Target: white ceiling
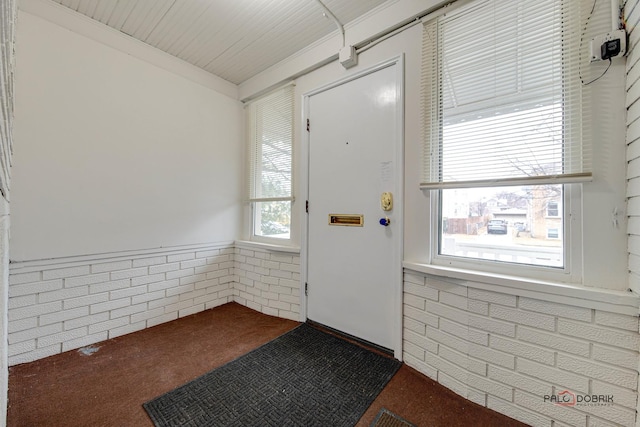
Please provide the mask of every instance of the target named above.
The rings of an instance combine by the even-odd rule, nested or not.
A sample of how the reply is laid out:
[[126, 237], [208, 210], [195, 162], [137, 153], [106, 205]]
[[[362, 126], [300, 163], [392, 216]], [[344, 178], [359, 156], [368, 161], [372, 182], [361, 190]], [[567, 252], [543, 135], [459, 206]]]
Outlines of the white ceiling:
[[[235, 84], [239, 84], [284, 59], [330, 34], [336, 34], [336, 54], [340, 46], [341, 40], [333, 20], [323, 15], [323, 10], [316, 0], [52, 0], [181, 59]], [[322, 0], [342, 24], [346, 24], [377, 7], [388, 0]]]

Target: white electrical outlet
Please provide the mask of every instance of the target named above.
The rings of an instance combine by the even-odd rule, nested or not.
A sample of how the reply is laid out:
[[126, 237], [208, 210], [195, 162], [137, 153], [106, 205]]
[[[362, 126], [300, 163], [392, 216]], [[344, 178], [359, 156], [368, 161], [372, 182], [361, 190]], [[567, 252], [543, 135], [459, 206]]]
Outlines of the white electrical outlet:
[[595, 37], [591, 39], [590, 44], [590, 61], [593, 62], [602, 60], [602, 46], [607, 42], [616, 40], [620, 40], [620, 52], [612, 57], [624, 56], [626, 53], [626, 33], [624, 29], [620, 29], [601, 35]]

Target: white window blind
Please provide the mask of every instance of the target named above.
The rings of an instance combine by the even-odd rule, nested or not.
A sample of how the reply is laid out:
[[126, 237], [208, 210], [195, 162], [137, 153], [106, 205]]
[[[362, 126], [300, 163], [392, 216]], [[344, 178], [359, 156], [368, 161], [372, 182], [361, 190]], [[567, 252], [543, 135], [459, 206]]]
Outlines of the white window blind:
[[477, 0], [438, 17], [424, 24], [422, 79], [424, 138], [424, 175], [420, 188], [450, 188], [542, 184], [586, 181], [591, 179], [590, 135], [582, 127], [589, 121], [582, 103], [587, 89], [580, 80], [580, 63], [589, 58], [584, 53], [588, 45], [581, 33], [585, 17], [578, 0]]
[[292, 185], [292, 174], [293, 102], [293, 84], [288, 86], [250, 104], [247, 110], [248, 131], [250, 136], [249, 195], [249, 202], [288, 201], [293, 200]]

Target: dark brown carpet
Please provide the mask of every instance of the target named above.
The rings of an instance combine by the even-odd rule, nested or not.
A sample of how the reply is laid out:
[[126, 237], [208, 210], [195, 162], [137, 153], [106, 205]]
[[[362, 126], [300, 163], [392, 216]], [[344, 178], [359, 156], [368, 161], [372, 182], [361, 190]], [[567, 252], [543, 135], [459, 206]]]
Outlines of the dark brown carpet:
[[[294, 328], [299, 323], [265, 315], [231, 302], [213, 309], [138, 332], [106, 341], [94, 346], [98, 351], [87, 356], [76, 350], [10, 368], [8, 426], [66, 426], [120, 426], [153, 427], [152, 423], [142, 406], [142, 404], [250, 351]], [[417, 426], [523, 426], [523, 424], [468, 401], [415, 371], [403, 365], [383, 390], [356, 425], [360, 427], [369, 427], [383, 406]]]

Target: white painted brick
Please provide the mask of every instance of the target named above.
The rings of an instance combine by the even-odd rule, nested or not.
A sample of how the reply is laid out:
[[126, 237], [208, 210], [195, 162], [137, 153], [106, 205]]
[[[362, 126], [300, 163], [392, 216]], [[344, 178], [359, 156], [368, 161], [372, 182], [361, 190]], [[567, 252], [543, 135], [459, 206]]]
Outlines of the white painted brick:
[[83, 306], [88, 306], [97, 303], [107, 301], [109, 297], [107, 293], [102, 293], [100, 294], [90, 295], [81, 297], [66, 299], [63, 302], [63, 309], [67, 310]]
[[456, 283], [453, 283], [438, 279], [432, 276], [427, 276], [425, 280], [425, 286], [441, 291], [443, 291], [459, 295], [465, 297], [467, 296], [467, 287]]
[[429, 325], [438, 328], [439, 326], [439, 318], [436, 316], [414, 308], [409, 306], [404, 306], [404, 312], [405, 316], [420, 322], [426, 325]]
[[64, 321], [81, 317], [89, 315], [89, 307], [86, 306], [47, 314], [44, 314], [39, 317], [39, 325], [44, 326], [50, 324], [64, 322]]
[[594, 343], [592, 351], [592, 359], [616, 366], [631, 369], [638, 369], [638, 353], [632, 351], [616, 349], [595, 344]]
[[95, 334], [86, 336], [71, 340], [66, 341], [62, 343], [62, 352], [77, 349], [89, 345], [98, 343], [107, 339], [109, 334], [106, 331]]
[[156, 274], [179, 270], [180, 266], [180, 264], [176, 262], [177, 263], [166, 264], [151, 266], [149, 268], [149, 274]]
[[258, 258], [250, 257], [246, 259], [246, 263], [252, 266], [260, 266], [262, 262], [262, 260]]
[[184, 261], [180, 262], [180, 269], [193, 268], [198, 267], [202, 267], [207, 265], [206, 260], [207, 259], [192, 259], [194, 260]]
[[464, 324], [468, 324], [468, 312], [461, 310], [439, 303], [440, 302], [426, 301], [426, 312], [455, 321]]
[[136, 259], [133, 260], [132, 265], [133, 268], [149, 266], [152, 266], [166, 263], [166, 256], [157, 256], [153, 257]]
[[636, 316], [632, 316], [596, 310], [595, 315], [595, 320], [598, 324], [611, 327], [623, 329], [635, 332], [639, 332], [639, 318]]
[[518, 372], [534, 377], [547, 382], [551, 384], [555, 384], [576, 392], [588, 393], [589, 385], [589, 378], [584, 376], [575, 374], [564, 370], [552, 368], [548, 366], [524, 359], [519, 359], [517, 367]]
[[219, 254], [219, 250], [216, 249], [212, 250], [196, 251], [196, 258], [206, 258], [216, 256]]
[[134, 269], [115, 271], [111, 272], [111, 280], [118, 280], [136, 277], [140, 276], [144, 276], [148, 274], [148, 267], [140, 267]]
[[94, 284], [89, 286], [89, 290], [90, 294], [96, 294], [130, 287], [131, 283], [131, 279], [123, 279], [114, 281], [110, 281], [102, 283]]
[[598, 379], [631, 389], [636, 389], [638, 382], [638, 373], [628, 370], [614, 368], [610, 365], [607, 365], [559, 353], [557, 357], [557, 364], [558, 368], [568, 371], [574, 372], [591, 378]]
[[516, 329], [514, 324], [479, 316], [470, 315], [468, 319], [469, 325], [473, 325], [473, 327], [482, 330], [495, 334], [504, 335], [510, 337], [515, 337], [516, 332], [515, 331]]
[[295, 280], [291, 280], [282, 278], [280, 279], [279, 280], [279, 285], [282, 286], [290, 288], [289, 293], [293, 289], [299, 289], [301, 285], [300, 281]]
[[108, 331], [108, 335], [110, 339], [113, 338], [131, 333], [145, 329], [146, 324], [145, 320], [141, 322], [135, 323], [115, 328]]
[[27, 318], [13, 321], [8, 323], [8, 332], [9, 334], [37, 327], [38, 321], [36, 317], [30, 317], [32, 318]]
[[[261, 304], [255, 303], [255, 302], [242, 299], [239, 300], [241, 301], [236, 301], [245, 306], [259, 312], [262, 312], [263, 307]], [[277, 313], [277, 310], [271, 309], [269, 310], [273, 310]]]
[[470, 330], [467, 326], [452, 322], [446, 319], [440, 319], [440, 330], [456, 336], [470, 342], [486, 346], [488, 343], [488, 335], [487, 333], [475, 330]]
[[52, 324], [38, 327], [14, 333], [8, 334], [8, 342], [10, 346], [16, 343], [31, 340], [43, 336], [55, 334], [63, 331], [62, 322], [57, 324]]
[[502, 305], [512, 307], [516, 307], [517, 299], [515, 295], [504, 294], [470, 287], [468, 291], [468, 295], [469, 299], [480, 300], [489, 303]]
[[164, 308], [160, 307], [153, 310], [146, 310], [142, 312], [133, 314], [131, 316], [130, 321], [132, 324], [140, 322], [163, 315], [164, 313]]
[[47, 281], [9, 286], [9, 298], [14, 297], [27, 295], [32, 294], [36, 294], [42, 292], [52, 291], [62, 289], [63, 285], [63, 280], [61, 279], [55, 280]]
[[174, 280], [169, 280], [153, 283], [148, 285], [148, 292], [154, 292], [160, 290], [164, 290], [172, 288], [179, 286], [179, 280], [177, 279], [172, 279]]
[[77, 276], [81, 276], [90, 274], [90, 265], [85, 265], [83, 266], [72, 267], [59, 269], [47, 270], [43, 271], [43, 280], [49, 280], [67, 278]]
[[100, 274], [95, 274], [83, 276], [64, 278], [64, 287], [67, 288], [94, 284], [109, 281], [109, 273], [98, 273]]
[[198, 274], [200, 275], [196, 275], [185, 277], [180, 278], [180, 285], [184, 285], [191, 284], [202, 281], [206, 280], [206, 275], [204, 274]]
[[597, 327], [591, 324], [580, 323], [563, 319], [558, 319], [558, 332], [576, 338], [576, 337], [603, 344], [609, 344], [613, 346], [624, 348], [631, 350], [638, 351], [640, 344], [640, 338], [638, 333], [610, 329], [605, 327]]
[[473, 355], [474, 357], [488, 362], [492, 364], [497, 365], [511, 369], [515, 369], [515, 356], [505, 353], [480, 345], [469, 343], [469, 354]]
[[121, 317], [129, 316], [137, 313], [144, 312], [147, 308], [147, 303], [140, 303], [142, 304], [133, 305], [110, 311], [110, 318], [115, 319]]
[[41, 281], [41, 271], [37, 271], [33, 272], [14, 274], [10, 274], [9, 279], [9, 285], [16, 285], [21, 284]]
[[299, 321], [300, 317], [299, 312], [295, 311], [288, 311], [280, 310], [279, 312], [279, 316], [283, 318], [295, 321]]
[[468, 310], [467, 298], [462, 296], [443, 291], [440, 293], [440, 297], [439, 302], [457, 308], [464, 310]]
[[[8, 309], [12, 309], [34, 305], [37, 303], [37, 297], [34, 293], [30, 295], [23, 296], [10, 298], [8, 302]], [[47, 300], [42, 302], [48, 302]]]
[[434, 354], [438, 352], [438, 343], [424, 336], [411, 331], [406, 331], [404, 338], [407, 342], [409, 342], [419, 347], [424, 350], [428, 351]]
[[286, 294], [280, 294], [278, 297], [279, 300], [287, 303], [294, 304], [299, 304], [300, 300], [299, 296], [290, 295]]
[[40, 293], [38, 296], [38, 303], [45, 303], [54, 301], [70, 299], [71, 298], [84, 296], [88, 295], [89, 291], [89, 286], [85, 286], [81, 287], [67, 288], [54, 291]]
[[263, 306], [261, 310], [262, 313], [273, 316], [278, 316], [278, 310], [274, 308], [270, 307], [267, 307]]
[[614, 425], [627, 426], [634, 426], [636, 417], [635, 410], [628, 409], [621, 406], [615, 405], [608, 406], [606, 405], [600, 406], [580, 405], [576, 405], [576, 408], [580, 410], [603, 418], [614, 423]]
[[287, 311], [291, 309], [291, 305], [288, 303], [280, 301], [270, 300], [268, 305], [270, 306], [268, 307], [276, 308], [280, 310], [287, 310]]
[[168, 280], [173, 279], [191, 276], [195, 273], [193, 268], [188, 268], [183, 270], [171, 271], [166, 273], [166, 277]]
[[26, 318], [31, 317], [35, 317], [40, 315], [54, 312], [62, 310], [62, 301], [56, 301], [49, 303], [43, 304], [39, 304], [34, 306], [24, 307], [13, 309], [8, 310], [8, 318], [9, 322]]
[[205, 305], [203, 304], [197, 304], [199, 305], [194, 305], [194, 306], [179, 310], [179, 317], [185, 317], [205, 310]]
[[205, 289], [220, 285], [218, 280], [216, 279], [209, 279], [207, 280], [201, 281], [196, 283], [195, 285], [195, 289]]
[[143, 285], [144, 286], [139, 286], [133, 287], [117, 290], [111, 291], [109, 294], [109, 299], [114, 300], [129, 297], [142, 294], [147, 291], [147, 287]]
[[89, 334], [92, 334], [100, 332], [106, 331], [123, 326], [129, 324], [129, 317], [121, 317], [115, 319], [109, 320], [104, 322], [96, 323], [89, 325]]
[[515, 402], [521, 406], [548, 416], [552, 419], [562, 421], [574, 426], [586, 426], [586, 414], [565, 406], [559, 406], [549, 402], [545, 402], [541, 396], [536, 396], [523, 392], [519, 390], [515, 390]]
[[165, 275], [162, 273], [158, 274], [148, 275], [143, 276], [135, 277], [131, 279], [131, 286], [135, 286], [144, 285], [151, 283], [159, 282], [165, 280]]
[[132, 304], [137, 304], [154, 300], [160, 299], [165, 297], [165, 291], [163, 290], [159, 290], [161, 291], [149, 292], [139, 295], [133, 296], [131, 300]]
[[403, 346], [404, 358], [406, 358], [408, 354], [422, 361], [426, 360], [425, 359], [425, 350], [419, 346], [414, 344], [410, 341], [404, 340], [403, 342]]
[[[275, 277], [263, 276], [262, 278], [262, 282], [266, 284], [277, 286], [279, 285], [279, 279]], [[222, 277], [221, 279], [221, 283], [223, 281]]]
[[36, 350], [36, 339], [25, 341], [11, 345], [8, 350], [8, 356], [11, 357], [20, 354], [30, 352]]
[[552, 316], [519, 310], [498, 305], [491, 305], [490, 312], [491, 317], [503, 320], [550, 331], [555, 331], [555, 318]]
[[475, 390], [476, 389], [470, 388], [469, 389], [466, 398], [471, 401], [477, 404], [482, 406], [486, 406], [487, 393]]
[[479, 375], [485, 376], [487, 371], [487, 364], [484, 362], [469, 357], [469, 356], [451, 349], [445, 346], [439, 346], [438, 355], [448, 361], [457, 365], [462, 368]]
[[404, 362], [409, 366], [417, 370], [417, 371], [434, 380], [437, 380], [438, 372], [435, 368], [414, 357], [409, 354], [405, 354], [405, 358]]
[[122, 298], [124, 299], [112, 300], [101, 303], [94, 304], [90, 305], [90, 313], [94, 314], [106, 311], [114, 310], [120, 308], [130, 305], [131, 301], [130, 298]]
[[417, 321], [409, 317], [405, 316], [404, 315], [403, 322], [403, 326], [406, 330], [415, 332], [421, 335], [425, 335], [426, 331], [426, 327], [425, 323]]
[[223, 269], [228, 268], [234, 268], [234, 263], [232, 262], [223, 262], [219, 264], [219, 268]]
[[218, 264], [223, 262], [227, 262], [231, 259], [229, 255], [218, 255], [220, 256], [208, 257], [207, 258], [207, 263], [210, 264]]
[[[590, 415], [589, 418], [589, 427], [620, 427], [620, 424], [615, 424]], [[632, 425], [634, 424], [630, 424], [628, 425]]]
[[470, 299], [468, 299], [468, 311], [472, 312], [473, 313], [479, 314], [487, 316], [489, 313], [489, 303], [482, 301]]
[[427, 357], [427, 363], [435, 367], [438, 371], [438, 380], [440, 383], [441, 377], [441, 372], [465, 384], [470, 374], [466, 370], [439, 357]]
[[550, 384], [540, 381], [534, 379], [514, 371], [501, 368], [490, 364], [488, 368], [488, 377], [492, 379], [505, 384], [540, 396], [549, 395], [553, 392], [552, 387]]
[[443, 372], [438, 372], [438, 381], [439, 383], [455, 393], [465, 398], [469, 392], [469, 387], [462, 382], [455, 379]]
[[592, 310], [588, 308], [579, 307], [534, 299], [524, 297], [520, 297], [519, 302], [519, 308], [526, 310], [562, 317], [588, 322], [590, 322], [592, 317]]
[[194, 290], [194, 285], [192, 284], [188, 284], [186, 285], [179, 286], [171, 288], [170, 288], [166, 290], [166, 296], [168, 297], [181, 294], [182, 293], [189, 292]]
[[61, 352], [61, 346], [59, 343], [45, 348], [39, 348], [34, 351], [27, 353], [17, 355], [9, 358], [8, 362], [9, 366], [30, 362], [36, 360], [50, 356]]
[[218, 294], [205, 294], [207, 295], [200, 296], [193, 299], [193, 302], [194, 306], [197, 305], [204, 304], [206, 310], [206, 304], [209, 303], [213, 302], [219, 299], [217, 295]]
[[162, 307], [166, 307], [170, 305], [174, 304], [180, 301], [180, 295], [176, 295], [174, 296], [150, 301], [146, 304], [150, 311], [151, 310], [155, 308]]
[[555, 352], [541, 348], [537, 346], [525, 344], [517, 341], [504, 338], [497, 336], [492, 336], [490, 340], [490, 346], [495, 349], [520, 357], [522, 357], [539, 362], [544, 364], [553, 366], [555, 362]]
[[97, 314], [68, 320], [64, 322], [64, 329], [67, 330], [75, 329], [84, 326], [88, 326], [92, 324], [108, 321], [109, 317], [109, 312], [103, 312], [98, 314]]
[[185, 293], [180, 294], [180, 300], [193, 299], [198, 297], [203, 296], [207, 293], [205, 289], [200, 289], [202, 290], [195, 290]]
[[635, 391], [613, 385], [609, 383], [599, 381], [595, 379], [591, 383], [591, 393], [598, 395], [612, 395], [614, 403], [617, 405], [621, 405], [628, 408], [635, 410], [637, 401], [637, 395]]
[[453, 336], [449, 334], [444, 333], [437, 329], [427, 326], [427, 330], [426, 337], [435, 341], [439, 343], [447, 346], [460, 352], [464, 354], [469, 354], [469, 343], [465, 341]]
[[512, 388], [510, 387], [492, 380], [485, 377], [473, 374], [469, 374], [468, 379], [468, 385], [472, 387], [486, 392], [490, 395], [496, 396], [501, 398], [504, 400], [512, 400], [513, 392]]
[[121, 261], [117, 261], [104, 263], [94, 264], [91, 265], [91, 273], [98, 273], [129, 269], [132, 267], [132, 260], [123, 260]]
[[289, 264], [281, 263], [280, 269], [284, 271], [288, 271], [293, 272], [300, 273], [300, 265], [293, 264]]
[[590, 346], [589, 342], [570, 339], [564, 336], [552, 334], [524, 327], [518, 327], [518, 339], [524, 341], [543, 346], [557, 350], [566, 352], [586, 357], [589, 357], [590, 351]]
[[216, 265], [204, 265], [206, 266], [195, 267], [194, 270], [194, 274], [204, 274], [213, 272], [218, 270], [218, 266]]
[[487, 407], [491, 409], [534, 427], [551, 427], [552, 423], [551, 419], [535, 413], [519, 406], [515, 406], [513, 403], [505, 401], [494, 396], [488, 396], [487, 401]]
[[187, 252], [189, 253], [176, 254], [172, 255], [168, 255], [167, 260], [169, 263], [185, 261], [190, 260], [195, 258], [195, 253], [191, 252]]
[[147, 327], [151, 327], [164, 323], [174, 320], [178, 318], [178, 313], [176, 310], [175, 312], [167, 313], [161, 316], [156, 317], [152, 319], [147, 320]]
[[425, 278], [423, 275], [419, 275], [406, 272], [405, 272], [403, 276], [403, 280], [405, 284], [410, 283], [416, 284], [421, 286], [425, 286]]
[[274, 253], [271, 253], [270, 258], [273, 261], [281, 262], [284, 263], [293, 264], [293, 256], [291, 255], [286, 255]]
[[236, 252], [238, 254], [245, 256], [253, 257], [255, 253], [253, 250], [251, 250], [240, 248], [240, 251]]
[[403, 304], [407, 306], [407, 305], [423, 311], [425, 310], [425, 300], [424, 298], [405, 293], [403, 299]]
[[271, 272], [271, 276], [281, 278], [288, 279], [292, 279], [293, 277], [292, 273], [287, 271], [277, 270], [272, 270]]
[[86, 326], [81, 328], [61, 332], [51, 335], [37, 338], [37, 347], [40, 348], [47, 347], [67, 341], [83, 337], [87, 335], [87, 330]]

